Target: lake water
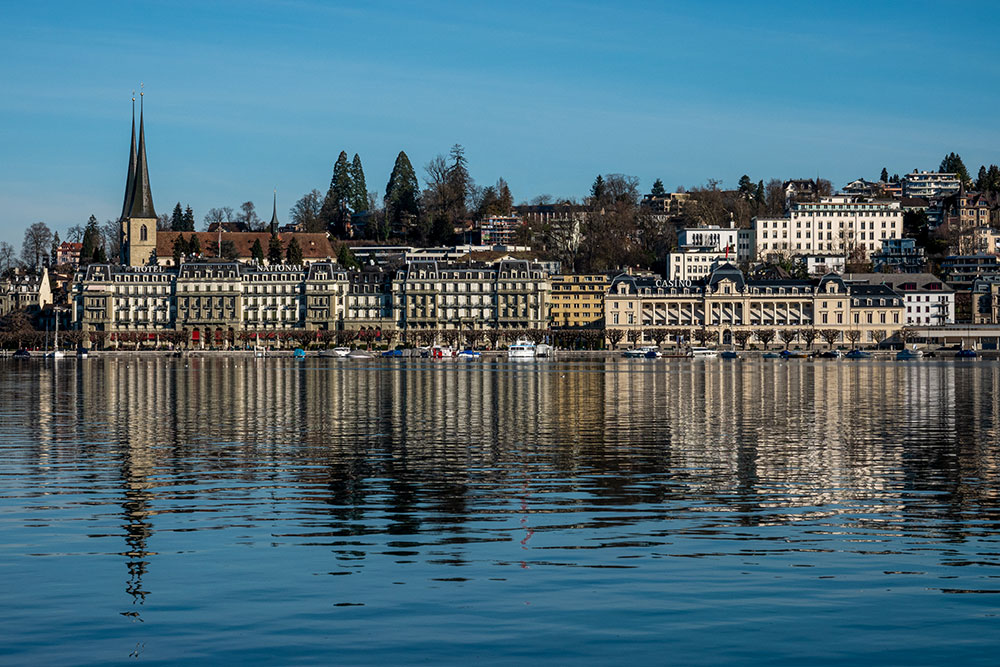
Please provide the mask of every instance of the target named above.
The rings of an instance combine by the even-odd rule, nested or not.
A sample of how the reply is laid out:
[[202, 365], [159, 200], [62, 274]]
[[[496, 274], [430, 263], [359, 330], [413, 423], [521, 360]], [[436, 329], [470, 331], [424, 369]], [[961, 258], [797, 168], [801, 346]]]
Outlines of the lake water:
[[134, 662], [405, 664], [811, 663], [996, 664], [1000, 651], [1000, 362], [914, 362], [609, 360], [510, 364], [414, 361], [93, 358], [53, 362], [0, 360], [0, 662], [7, 664], [95, 664]]

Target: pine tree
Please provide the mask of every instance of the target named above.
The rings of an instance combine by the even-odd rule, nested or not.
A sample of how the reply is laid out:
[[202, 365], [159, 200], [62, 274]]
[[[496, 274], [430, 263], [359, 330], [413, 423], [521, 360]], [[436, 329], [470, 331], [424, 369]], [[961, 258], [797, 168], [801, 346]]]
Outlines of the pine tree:
[[880, 180], [880, 181], [884, 183], [888, 183], [889, 176], [887, 170], [884, 166], [881, 171]]
[[195, 220], [192, 207], [189, 204], [185, 209], [182, 220], [184, 231], [193, 232], [195, 231]]
[[352, 185], [349, 166], [346, 152], [341, 151], [335, 164], [329, 190], [324, 200], [321, 215], [326, 225], [333, 228], [335, 234], [343, 237], [346, 233], [347, 212], [352, 194]]
[[342, 244], [339, 249], [337, 260], [342, 267], [346, 269], [354, 269], [359, 268], [359, 264], [353, 253], [348, 246]]
[[101, 244], [101, 236], [96, 217], [92, 214], [89, 218], [84, 231], [80, 256], [80, 261], [81, 265], [92, 263], [97, 249]]
[[765, 187], [762, 179], [757, 184], [755, 195], [754, 193], [754, 201], [759, 204], [763, 205], [765, 201]]
[[173, 210], [171, 217], [171, 223], [170, 230], [176, 232], [185, 231], [184, 225], [183, 212], [180, 202], [177, 202]]
[[738, 193], [742, 199], [747, 200], [752, 199], [755, 193], [755, 189], [753, 184], [748, 175], [744, 174], [739, 180], [738, 187]]
[[60, 245], [60, 240], [59, 235], [57, 230], [53, 236], [50, 258], [51, 264], [55, 265], [57, 259], [58, 249]]
[[507, 183], [502, 177], [499, 178], [496, 186], [500, 210], [501, 215], [510, 215], [514, 205], [513, 196]]
[[264, 259], [264, 252], [259, 238], [256, 238], [251, 248], [251, 255], [255, 262], [262, 263]]
[[267, 259], [270, 264], [278, 264], [282, 261], [283, 251], [282, 243], [277, 235], [273, 234], [270, 238], [267, 254]]
[[400, 151], [395, 161], [386, 189], [384, 201], [390, 224], [398, 224], [406, 217], [419, 215], [419, 186], [415, 172], [405, 152]]
[[970, 182], [970, 178], [967, 170], [960, 156], [954, 152], [950, 152], [942, 161], [939, 168], [939, 172], [944, 173], [955, 173], [961, 182], [966, 184]]
[[108, 262], [103, 246], [98, 246], [94, 253], [93, 259], [93, 263], [98, 264], [103, 264]]
[[183, 234], [179, 234], [175, 238], [172, 245], [172, 254], [175, 265], [179, 265], [181, 261], [182, 256], [188, 254], [189, 248], [187, 241], [184, 238]]
[[661, 179], [657, 178], [654, 182], [651, 190], [651, 194], [658, 197], [666, 195], [665, 187]]
[[286, 260], [288, 264], [297, 265], [302, 264], [303, 258], [303, 252], [297, 240], [293, 237], [289, 242], [286, 253]]
[[201, 255], [202, 250], [199, 238], [196, 234], [192, 234], [192, 235], [188, 244], [188, 253], [191, 255]]
[[591, 198], [594, 204], [602, 203], [606, 194], [606, 189], [602, 175], [598, 174], [591, 188]]
[[350, 207], [354, 213], [359, 213], [369, 210], [367, 187], [361, 160], [357, 152], [353, 158], [350, 170], [352, 193]]

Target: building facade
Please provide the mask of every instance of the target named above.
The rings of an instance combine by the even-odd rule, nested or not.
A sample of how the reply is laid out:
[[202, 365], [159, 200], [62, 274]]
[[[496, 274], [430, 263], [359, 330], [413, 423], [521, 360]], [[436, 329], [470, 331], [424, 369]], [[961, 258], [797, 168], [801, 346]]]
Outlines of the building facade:
[[838, 195], [820, 198], [819, 202], [797, 202], [791, 204], [789, 215], [779, 218], [754, 218], [753, 223], [755, 258], [774, 259], [810, 254], [842, 255], [867, 261], [871, 255], [879, 250], [884, 240], [902, 236], [903, 211], [898, 200], [870, 200], [863, 198]]
[[611, 279], [605, 274], [567, 274], [552, 276], [551, 299], [551, 321], [553, 327], [571, 328], [598, 327], [603, 326], [604, 308], [604, 297]]
[[916, 246], [916, 240], [911, 238], [896, 238], [883, 240], [880, 251], [872, 255], [873, 271], [884, 273], [920, 273], [926, 269], [926, 258], [924, 248]]
[[42, 267], [41, 273], [28, 272], [23, 270], [15, 269], [9, 272], [6, 277], [0, 279], [0, 318], [15, 310], [35, 311], [53, 303], [53, 297], [47, 268]]
[[731, 345], [737, 332], [766, 330], [798, 332], [804, 329], [830, 329], [838, 332], [837, 342], [845, 342], [857, 335], [857, 342], [869, 343], [885, 339], [906, 324], [903, 298], [884, 285], [848, 284], [836, 273], [817, 280], [747, 280], [741, 272], [730, 264], [717, 269], [704, 281], [679, 281], [624, 275], [614, 278], [605, 299], [606, 327], [639, 331], [637, 345], [652, 340], [653, 329], [683, 330], [685, 339], [690, 340], [697, 330], [706, 330], [708, 343]]
[[914, 170], [914, 172], [905, 175], [902, 180], [903, 192], [903, 197], [918, 197], [931, 200], [944, 198], [959, 191], [961, 183], [956, 173], [931, 172]]
[[939, 326], [955, 323], [955, 290], [931, 273], [898, 273], [892, 274], [872, 273], [845, 274], [844, 279], [850, 283], [869, 284], [881, 284], [887, 286], [903, 297], [905, 308], [905, 324], [909, 326]]

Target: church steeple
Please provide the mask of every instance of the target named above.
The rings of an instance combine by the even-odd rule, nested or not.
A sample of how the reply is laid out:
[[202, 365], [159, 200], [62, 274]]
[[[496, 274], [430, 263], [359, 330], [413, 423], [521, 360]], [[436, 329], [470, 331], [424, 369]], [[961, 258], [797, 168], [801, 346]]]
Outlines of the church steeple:
[[143, 108], [142, 101], [143, 93], [140, 92], [140, 117], [138, 149], [136, 156], [135, 171], [131, 196], [127, 218], [157, 218], [153, 205], [150, 188], [144, 138]]
[[133, 90], [132, 105], [132, 119], [131, 142], [130, 155], [124, 196], [123, 207], [120, 219], [123, 219], [127, 217], [131, 208], [131, 199], [134, 186], [136, 167], [136, 139], [134, 109], [134, 105], [135, 99]]
[[272, 235], [277, 234], [279, 223], [276, 213], [276, 188], [274, 194], [273, 208], [272, 212], [272, 216], [271, 220], [269, 224], [269, 230]]

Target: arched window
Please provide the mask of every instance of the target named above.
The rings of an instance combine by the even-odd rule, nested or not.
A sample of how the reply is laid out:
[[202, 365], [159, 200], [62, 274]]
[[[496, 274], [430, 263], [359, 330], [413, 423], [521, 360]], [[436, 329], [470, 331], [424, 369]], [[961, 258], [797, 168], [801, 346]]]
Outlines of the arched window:
[[140, 230], [140, 241], [146, 241], [147, 239], [147, 226], [145, 225], [141, 225]]

